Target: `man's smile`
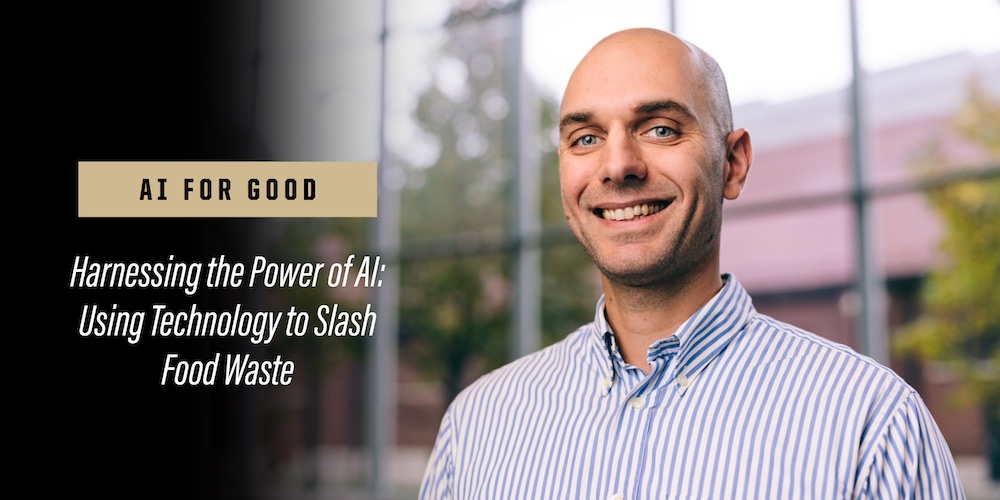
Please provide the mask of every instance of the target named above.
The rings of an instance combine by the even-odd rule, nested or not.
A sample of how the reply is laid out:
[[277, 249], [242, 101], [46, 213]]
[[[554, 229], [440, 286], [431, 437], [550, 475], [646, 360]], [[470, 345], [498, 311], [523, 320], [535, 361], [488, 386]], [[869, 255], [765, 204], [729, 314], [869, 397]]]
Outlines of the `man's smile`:
[[671, 202], [671, 200], [659, 200], [654, 201], [631, 204], [621, 207], [600, 207], [593, 210], [595, 215], [606, 220], [613, 221], [622, 221], [635, 219], [653, 215], [665, 209]]

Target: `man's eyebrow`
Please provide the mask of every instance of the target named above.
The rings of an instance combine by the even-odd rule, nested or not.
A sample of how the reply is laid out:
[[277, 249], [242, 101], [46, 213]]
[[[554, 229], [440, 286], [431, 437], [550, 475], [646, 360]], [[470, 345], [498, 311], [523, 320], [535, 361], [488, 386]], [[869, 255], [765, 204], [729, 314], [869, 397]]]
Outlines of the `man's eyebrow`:
[[559, 130], [562, 134], [563, 129], [569, 125], [573, 123], [584, 123], [588, 121], [592, 118], [592, 114], [585, 112], [583, 113], [572, 113], [565, 116], [560, 120], [559, 125]]
[[660, 111], [675, 111], [680, 113], [689, 118], [693, 118], [693, 115], [685, 105], [672, 100], [667, 100], [663, 101], [657, 101], [642, 103], [634, 107], [635, 113], [645, 115], [653, 114]]
[[[682, 104], [672, 100], [663, 100], [640, 103], [633, 108], [633, 112], [640, 115], [649, 115], [664, 111], [671, 111], [678, 112], [686, 117], [691, 118], [694, 116], [687, 107]], [[561, 119], [559, 123], [559, 128], [560, 134], [569, 125], [575, 123], [585, 123], [591, 120], [593, 116], [592, 113], [586, 112], [568, 114]]]

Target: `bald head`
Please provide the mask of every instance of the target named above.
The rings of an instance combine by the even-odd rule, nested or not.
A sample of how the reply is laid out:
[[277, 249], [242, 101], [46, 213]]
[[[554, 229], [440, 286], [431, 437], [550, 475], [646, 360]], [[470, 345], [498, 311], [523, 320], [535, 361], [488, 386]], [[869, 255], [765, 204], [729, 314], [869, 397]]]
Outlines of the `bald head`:
[[[620, 72], [652, 69], [676, 77], [672, 80], [682, 83], [685, 88], [669, 89], [689, 96], [699, 109], [691, 111], [709, 115], [701, 117], [713, 124], [717, 139], [725, 138], [733, 128], [732, 111], [724, 74], [716, 61], [700, 48], [673, 34], [652, 28], [635, 28], [614, 33], [599, 41], [585, 56], [571, 75], [563, 101], [563, 112], [567, 111], [566, 104], [595, 83], [595, 78], [600, 79], [611, 71]], [[607, 91], [628, 92], [627, 88], [606, 88]]]

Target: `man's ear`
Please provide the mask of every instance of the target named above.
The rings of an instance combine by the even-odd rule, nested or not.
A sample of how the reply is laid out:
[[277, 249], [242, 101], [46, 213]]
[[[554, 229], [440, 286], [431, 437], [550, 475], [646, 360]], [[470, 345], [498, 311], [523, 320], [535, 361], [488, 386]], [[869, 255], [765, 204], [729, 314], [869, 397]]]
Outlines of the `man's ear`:
[[749, 133], [741, 128], [729, 133], [726, 140], [727, 156], [724, 171], [724, 187], [723, 194], [726, 199], [732, 200], [737, 199], [742, 190], [752, 162], [752, 146]]

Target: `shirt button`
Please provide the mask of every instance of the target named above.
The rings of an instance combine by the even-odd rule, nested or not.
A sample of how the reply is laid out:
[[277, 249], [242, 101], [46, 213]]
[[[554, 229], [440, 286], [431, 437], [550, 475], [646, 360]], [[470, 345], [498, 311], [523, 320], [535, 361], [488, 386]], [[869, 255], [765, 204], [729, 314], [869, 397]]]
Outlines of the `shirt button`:
[[686, 387], [690, 384], [690, 380], [683, 374], [681, 374], [676, 377], [676, 381], [680, 387]]
[[612, 382], [610, 377], [604, 377], [599, 382], [599, 395], [603, 396], [607, 395], [609, 391], [607, 390], [612, 386]]
[[623, 494], [621, 493], [615, 493], [609, 497], [609, 500], [623, 500], [624, 498]]
[[641, 410], [645, 405], [645, 403], [643, 399], [639, 397], [635, 397], [631, 399], [629, 403], [633, 408], [637, 410]]

